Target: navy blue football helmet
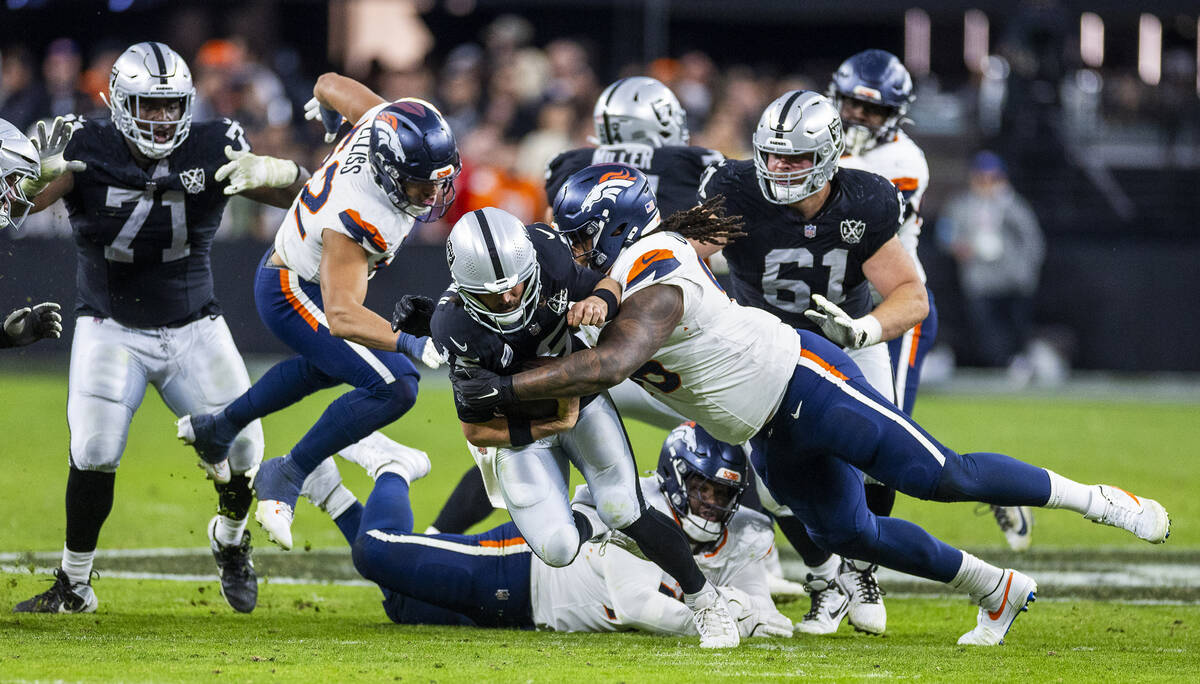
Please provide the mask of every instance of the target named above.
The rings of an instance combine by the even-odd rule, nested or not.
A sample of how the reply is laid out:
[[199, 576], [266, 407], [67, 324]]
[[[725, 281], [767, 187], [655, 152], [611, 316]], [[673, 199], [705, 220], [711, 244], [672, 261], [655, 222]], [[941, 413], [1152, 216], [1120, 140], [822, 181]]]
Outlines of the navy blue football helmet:
[[748, 463], [742, 447], [718, 441], [690, 420], [680, 425], [669, 434], [662, 447], [657, 471], [660, 487], [686, 535], [695, 542], [706, 543], [717, 541], [737, 509], [748, 482]]
[[627, 165], [610, 163], [589, 166], [571, 175], [562, 185], [553, 202], [554, 227], [564, 234], [575, 250], [580, 263], [604, 272], [609, 270], [623, 249], [658, 227], [662, 220], [649, 179], [640, 171]]
[[[896, 56], [884, 50], [871, 49], [853, 55], [844, 62], [833, 75], [829, 88], [828, 96], [833, 99], [843, 119], [847, 152], [859, 154], [889, 139], [904, 120], [909, 106], [915, 98], [912, 79], [908, 71]], [[843, 105], [846, 99], [857, 101], [885, 115], [883, 125], [869, 126], [862, 122], [848, 120]]]
[[[375, 180], [395, 206], [409, 215], [424, 221], [434, 221], [446, 213], [455, 196], [453, 182], [461, 170], [460, 158], [455, 139], [446, 121], [433, 105], [417, 98], [404, 98], [388, 105], [378, 112], [371, 124], [370, 147], [370, 162]], [[405, 190], [408, 183], [432, 184], [431, 203], [414, 201]]]

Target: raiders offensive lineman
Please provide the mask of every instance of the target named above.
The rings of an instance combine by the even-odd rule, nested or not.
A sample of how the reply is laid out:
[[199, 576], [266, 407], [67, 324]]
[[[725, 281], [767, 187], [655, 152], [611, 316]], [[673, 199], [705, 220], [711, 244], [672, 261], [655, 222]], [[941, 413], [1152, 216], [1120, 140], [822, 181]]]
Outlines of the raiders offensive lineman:
[[[854, 169], [837, 169], [844, 145], [840, 116], [828, 99], [811, 91], [791, 91], [774, 100], [764, 111], [754, 135], [755, 158], [751, 161], [729, 161], [712, 168], [702, 183], [699, 197], [725, 196], [730, 213], [744, 216], [747, 235], [724, 247], [736, 301], [769, 311], [794, 328], [821, 333], [845, 348], [874, 387], [890, 400], [895, 396], [887, 347], [879, 342], [899, 336], [926, 317], [926, 292], [915, 266], [897, 236], [904, 202], [887, 178]], [[884, 631], [886, 619], [872, 567], [843, 567], [846, 585], [857, 589], [838, 608], [851, 610], [851, 623], [874, 634]], [[781, 528], [813, 571], [808, 582], [815, 598], [839, 573], [839, 562], [809, 540], [806, 532], [765, 496], [764, 505], [778, 516]], [[871, 487], [872, 512], [888, 514], [895, 495], [891, 489]], [[883, 299], [872, 312], [871, 288]], [[799, 623], [800, 630], [814, 629], [813, 623]]]
[[[188, 66], [177, 53], [163, 43], [142, 42], [129, 47], [115, 62], [109, 84], [111, 119], [78, 121], [68, 143], [58, 119], [42, 149], [42, 174], [35, 187], [27, 187], [37, 212], [64, 198], [77, 245], [77, 317], [71, 357], [67, 413], [71, 436], [66, 499], [66, 543], [56, 583], [47, 591], [15, 606], [18, 612], [92, 612], [99, 605], [89, 581], [100, 528], [111, 510], [115, 477], [133, 415], [150, 383], [176, 415], [219, 408], [249, 386], [249, 378], [214, 296], [209, 254], [228, 196], [240, 193], [273, 206], [286, 207], [308, 174], [294, 162], [251, 155], [240, 124], [230, 120], [192, 123], [194, 89]], [[236, 611], [248, 612], [256, 606], [257, 582], [249, 559], [250, 537], [244, 530], [251, 497], [247, 472], [260, 463], [263, 447], [262, 427], [256, 422], [237, 435], [230, 458], [231, 473], [216, 483], [220, 510], [207, 529], [220, 574], [223, 596]], [[242, 192], [248, 180], [259, 189]]]
[[[36, 181], [40, 175], [41, 164], [39, 150], [47, 145], [49, 138], [43, 122], [39, 127], [39, 143], [33, 142], [8, 121], [0, 118], [0, 230], [10, 229], [16, 232], [32, 207], [26, 196], [23, 185], [27, 179]], [[60, 337], [62, 328], [59, 303], [45, 302], [31, 307], [21, 307], [5, 316], [0, 327], [0, 348], [7, 348], [25, 346], [42, 339]], [[67, 128], [58, 134], [70, 137], [71, 129]]]
[[[574, 563], [557, 568], [539, 559], [513, 521], [476, 535], [443, 534], [413, 535], [408, 476], [429, 466], [414, 463], [398, 445], [381, 440], [372, 451], [361, 450], [348, 459], [372, 472], [377, 483], [365, 507], [358, 504], [361, 529], [349, 537], [358, 571], [385, 589], [384, 609], [393, 621], [404, 624], [455, 624], [601, 632], [635, 629], [667, 635], [692, 636], [698, 634], [677, 582], [658, 566], [604, 541], [584, 542]], [[692, 422], [674, 429], [662, 445], [657, 475], [637, 481], [646, 504], [678, 521], [690, 541], [694, 560], [730, 600], [741, 637], [792, 636], [791, 621], [777, 611], [769, 595], [762, 559], [775, 542], [770, 522], [763, 514], [738, 506], [747, 483], [748, 465], [741, 449], [717, 442]], [[572, 505], [594, 517], [598, 515], [590, 485], [580, 485]]]
[[[550, 567], [570, 565], [583, 543], [610, 528], [626, 535], [680, 584], [705, 648], [736, 647], [739, 637], [725, 601], [695, 564], [680, 528], [659, 511], [647, 507], [637, 487], [636, 465], [620, 418], [606, 392], [572, 399], [553, 416], [469, 410], [455, 400], [467, 442], [477, 447], [498, 447], [494, 457], [495, 480], [505, 505], [530, 548]], [[569, 327], [600, 324], [618, 308], [617, 283], [576, 263], [563, 237], [544, 223], [527, 227], [503, 210], [488, 208], [468, 213], [454, 226], [447, 241], [447, 258], [453, 281], [452, 289], [442, 296], [430, 324], [436, 345], [447, 353], [454, 373], [483, 371], [510, 374], [543, 357], [565, 356], [584, 345], [570, 335]], [[566, 472], [569, 462], [578, 468], [592, 489], [598, 518], [571, 509], [568, 504]], [[643, 176], [640, 192], [628, 195], [639, 200], [642, 213], [657, 220], [658, 213]], [[620, 167], [624, 178], [634, 179], [632, 168]]]
[[[940, 541], [909, 521], [873, 515], [864, 503], [863, 472], [918, 499], [945, 501], [979, 500], [1000, 505], [1028, 505], [1077, 511], [1087, 520], [1124, 529], [1152, 544], [1166, 541], [1171, 519], [1161, 504], [1108, 485], [1085, 485], [1001, 454], [986, 452], [960, 454], [942, 445], [870, 385], [843, 348], [811, 330], [794, 330], [769, 313], [734, 303], [711, 277], [693, 245], [725, 240], [702, 224], [722, 219], [704, 206], [693, 211], [704, 215], [697, 230], [647, 232], [637, 213], [626, 210], [618, 203], [586, 203], [594, 182], [589, 179], [573, 193], [575, 211], [587, 209], [618, 227], [589, 235], [568, 235], [581, 251], [594, 246], [614, 251], [611, 266], [599, 267], [622, 286], [621, 310], [607, 325], [597, 345], [516, 375], [500, 376], [480, 369], [472, 376], [451, 376], [459, 401], [473, 410], [499, 410], [526, 401], [587, 395], [631, 377], [666, 404], [692, 418], [716, 439], [733, 444], [753, 442], [752, 462], [776, 500], [790, 508], [824, 549], [944, 583], [970, 594], [979, 606], [976, 626], [957, 641], [969, 645], [1000, 645], [1012, 622], [1035, 599], [1036, 581], [1018, 571], [1001, 569]], [[844, 313], [831, 316], [843, 336], [858, 336], [861, 325]]]

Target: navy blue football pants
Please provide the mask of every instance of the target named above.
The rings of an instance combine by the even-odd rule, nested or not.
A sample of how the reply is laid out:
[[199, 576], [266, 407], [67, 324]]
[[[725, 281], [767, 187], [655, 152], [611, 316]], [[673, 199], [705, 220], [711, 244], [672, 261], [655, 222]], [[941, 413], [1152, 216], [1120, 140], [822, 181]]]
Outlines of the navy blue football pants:
[[244, 394], [226, 409], [225, 416], [236, 424], [244, 424], [284, 408], [317, 391], [345, 383], [355, 388], [332, 402], [315, 424], [289, 452], [294, 463], [306, 474], [312, 471], [322, 460], [396, 420], [409, 410], [415, 401], [419, 376], [412, 362], [402, 353], [375, 350], [331, 335], [324, 315], [320, 286], [303, 280], [292, 270], [270, 266], [265, 256], [256, 272], [255, 301], [262, 321], [281, 340], [299, 354], [275, 365]]
[[397, 474], [384, 473], [378, 480], [363, 511], [358, 534], [353, 543], [353, 559], [358, 572], [384, 589], [386, 612], [393, 621], [408, 624], [464, 624], [488, 627], [516, 627], [529, 628], [533, 627], [530, 588], [532, 552], [514, 523], [510, 522], [478, 535], [439, 534], [423, 535], [412, 533], [413, 521], [407, 482]]
[[799, 330], [803, 351], [782, 402], [771, 422], [754, 439], [753, 464], [778, 502], [788, 505], [818, 545], [830, 552], [945, 583], [953, 579], [961, 564], [962, 553], [907, 521], [891, 517], [877, 517], [867, 508], [862, 481], [864, 472], [910, 496], [935, 501], [977, 501], [1006, 506], [1043, 506], [1050, 497], [1050, 481], [1045, 470], [997, 453], [959, 454], [945, 447], [868, 384], [852, 360], [841, 349], [818, 334]]

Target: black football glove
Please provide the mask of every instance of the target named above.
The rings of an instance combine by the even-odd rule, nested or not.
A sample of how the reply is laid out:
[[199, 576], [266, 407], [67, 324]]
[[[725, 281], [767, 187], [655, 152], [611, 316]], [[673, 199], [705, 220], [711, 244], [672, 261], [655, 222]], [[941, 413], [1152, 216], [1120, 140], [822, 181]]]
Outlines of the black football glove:
[[467, 369], [459, 367], [454, 369], [451, 374], [451, 381], [458, 403], [472, 411], [487, 412], [495, 412], [519, 403], [514, 390], [511, 376], [501, 376], [482, 368]]
[[29, 345], [41, 339], [61, 337], [62, 329], [59, 303], [47, 302], [31, 307], [26, 307], [12, 312], [4, 319], [0, 339], [0, 346], [16, 347]]
[[393, 332], [401, 331], [417, 337], [431, 336], [430, 322], [435, 308], [435, 302], [428, 297], [417, 295], [404, 295], [395, 305], [391, 323]]

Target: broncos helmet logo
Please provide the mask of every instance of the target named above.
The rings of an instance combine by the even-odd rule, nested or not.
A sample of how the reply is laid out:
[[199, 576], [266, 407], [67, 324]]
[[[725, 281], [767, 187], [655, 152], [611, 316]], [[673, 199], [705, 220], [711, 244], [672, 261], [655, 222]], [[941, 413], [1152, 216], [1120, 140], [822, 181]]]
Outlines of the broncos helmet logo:
[[635, 176], [628, 171], [608, 172], [601, 176], [598, 183], [591, 188], [581, 204], [583, 212], [590, 212], [592, 208], [597, 202], [606, 199], [614, 202], [623, 190], [632, 186], [635, 181]]

